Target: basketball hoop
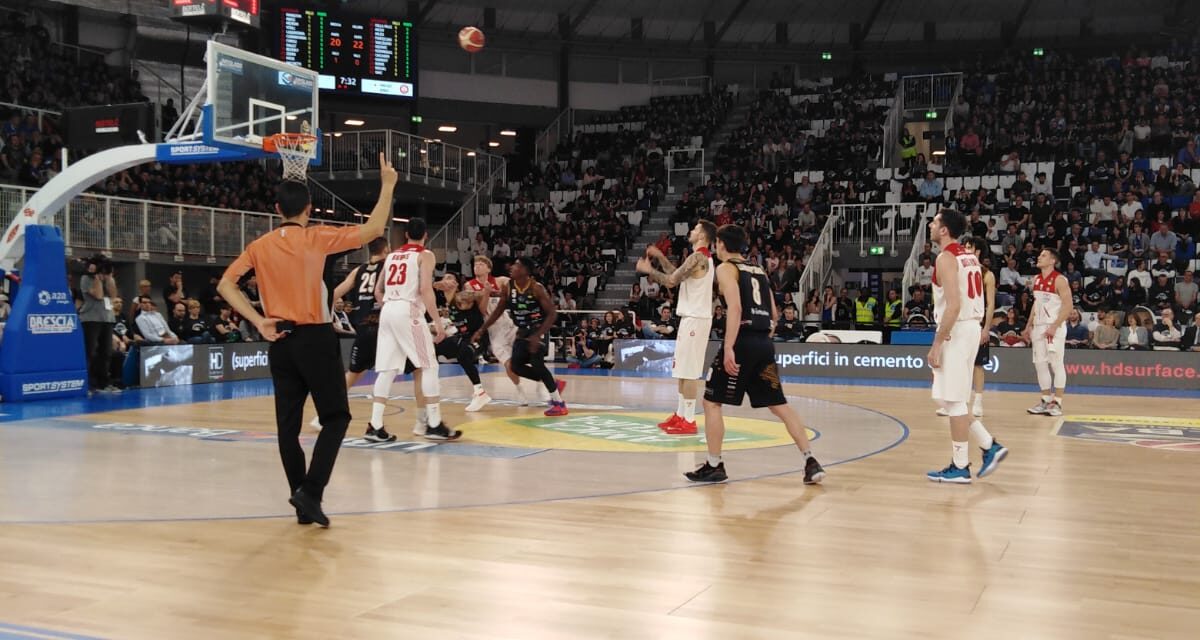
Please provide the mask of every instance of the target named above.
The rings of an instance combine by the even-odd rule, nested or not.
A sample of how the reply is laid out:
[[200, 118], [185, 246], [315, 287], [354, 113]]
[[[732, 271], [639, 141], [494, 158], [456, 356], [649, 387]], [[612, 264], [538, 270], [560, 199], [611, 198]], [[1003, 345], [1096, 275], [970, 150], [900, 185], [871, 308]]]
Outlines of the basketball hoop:
[[263, 139], [263, 148], [265, 152], [278, 154], [282, 163], [284, 180], [292, 180], [305, 181], [309, 165], [316, 153], [316, 135], [304, 133], [278, 133]]

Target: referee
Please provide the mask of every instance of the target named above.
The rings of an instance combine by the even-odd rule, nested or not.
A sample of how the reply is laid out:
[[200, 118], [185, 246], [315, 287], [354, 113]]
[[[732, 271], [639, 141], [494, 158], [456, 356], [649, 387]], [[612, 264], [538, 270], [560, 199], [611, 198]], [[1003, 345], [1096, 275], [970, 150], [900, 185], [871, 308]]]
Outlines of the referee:
[[[310, 194], [304, 182], [284, 181], [277, 189], [276, 211], [285, 219], [281, 225], [252, 242], [227, 269], [218, 287], [219, 294], [270, 342], [270, 367], [274, 390], [279, 449], [299, 524], [330, 524], [320, 505], [351, 417], [338, 338], [331, 325], [329, 290], [323, 279], [327, 256], [355, 249], [385, 234], [397, 174], [382, 152], [380, 156], [380, 197], [365, 225], [338, 227], [308, 224], [311, 210]], [[304, 404], [311, 392], [323, 429], [318, 436], [309, 468], [299, 441]], [[252, 269], [256, 274], [263, 310], [261, 315], [236, 284]]]

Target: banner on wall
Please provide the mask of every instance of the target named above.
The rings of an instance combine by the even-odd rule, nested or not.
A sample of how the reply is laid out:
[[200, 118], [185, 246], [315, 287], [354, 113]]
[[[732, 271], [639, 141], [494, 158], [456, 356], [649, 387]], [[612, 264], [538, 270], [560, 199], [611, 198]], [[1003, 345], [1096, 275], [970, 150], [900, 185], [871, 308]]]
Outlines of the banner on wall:
[[[775, 343], [776, 359], [782, 376], [798, 377], [928, 381], [932, 378], [924, 360], [929, 347], [837, 344]], [[1200, 354], [1192, 352], [1067, 350], [1065, 362], [1069, 386], [1116, 387], [1193, 390], [1200, 388]], [[634, 340], [619, 340], [614, 343], [615, 370], [669, 375], [675, 346], [674, 341]], [[1037, 382], [1029, 348], [991, 348], [991, 361], [985, 367], [989, 382], [1031, 384]], [[706, 359], [711, 362], [720, 344], [710, 341]]]
[[[269, 343], [265, 342], [242, 343], [158, 346], [143, 347], [139, 350], [141, 382], [141, 387], [159, 387], [227, 381], [253, 380], [270, 378]], [[350, 347], [353, 340], [341, 340], [343, 367], [348, 366]]]

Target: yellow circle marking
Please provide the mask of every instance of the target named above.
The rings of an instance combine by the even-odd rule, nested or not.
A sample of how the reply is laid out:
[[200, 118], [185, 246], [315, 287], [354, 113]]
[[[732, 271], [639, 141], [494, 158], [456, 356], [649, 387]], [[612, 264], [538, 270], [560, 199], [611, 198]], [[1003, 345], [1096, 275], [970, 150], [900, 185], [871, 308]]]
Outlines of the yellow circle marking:
[[[663, 413], [607, 412], [574, 412], [564, 417], [546, 417], [538, 415], [499, 417], [468, 422], [462, 425], [469, 440], [496, 445], [538, 449], [555, 449], [606, 452], [701, 452], [706, 450], [704, 435], [703, 418], [698, 418], [699, 434], [687, 436], [666, 434], [656, 426], [664, 417]], [[725, 416], [724, 450], [756, 449], [794, 444], [783, 424], [777, 421]], [[809, 439], [815, 439], [818, 435], [808, 428]]]

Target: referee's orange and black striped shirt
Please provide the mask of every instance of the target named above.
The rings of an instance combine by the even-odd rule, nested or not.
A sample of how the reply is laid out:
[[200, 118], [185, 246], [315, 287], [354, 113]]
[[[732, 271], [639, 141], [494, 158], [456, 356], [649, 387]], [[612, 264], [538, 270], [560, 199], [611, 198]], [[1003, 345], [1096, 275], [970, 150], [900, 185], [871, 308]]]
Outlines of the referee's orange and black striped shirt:
[[226, 270], [223, 277], [237, 283], [251, 270], [255, 270], [264, 316], [292, 321], [298, 325], [330, 323], [331, 319], [328, 288], [325, 283], [324, 274], [327, 256], [358, 248], [363, 245], [360, 226], [333, 227], [325, 225], [301, 226], [295, 223], [285, 223], [252, 242], [245, 250]]

